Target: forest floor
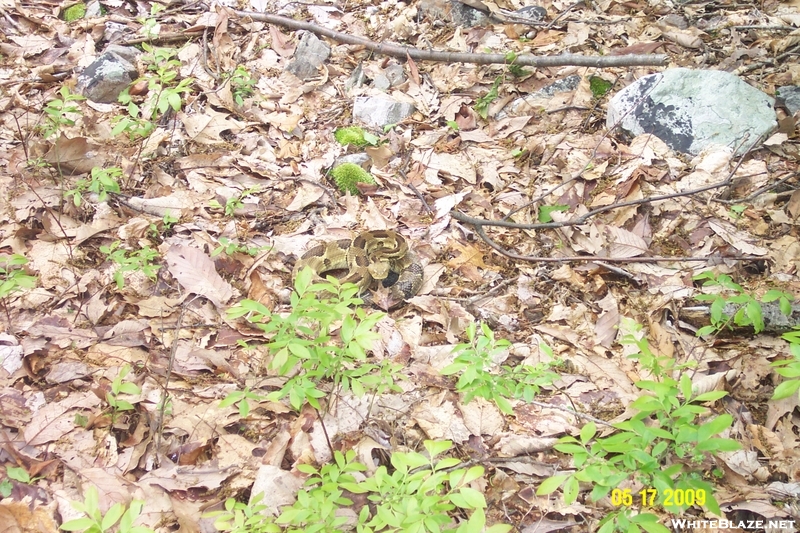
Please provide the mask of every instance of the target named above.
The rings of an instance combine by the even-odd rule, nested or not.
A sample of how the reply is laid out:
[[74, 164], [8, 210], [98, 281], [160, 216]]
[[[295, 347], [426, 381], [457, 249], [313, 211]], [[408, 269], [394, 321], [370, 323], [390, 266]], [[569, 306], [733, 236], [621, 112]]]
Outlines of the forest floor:
[[[0, 531], [52, 532], [65, 522], [71, 531], [213, 531], [212, 524], [229, 531], [484, 531], [614, 531], [797, 531], [800, 490], [799, 415], [800, 338], [759, 327], [770, 306], [789, 312], [800, 285], [797, 120], [779, 110], [779, 132], [739, 158], [723, 148], [687, 158], [650, 135], [629, 139], [606, 127], [607, 99], [637, 78], [671, 67], [728, 70], [773, 97], [777, 87], [800, 84], [800, 2], [543, 2], [547, 15], [538, 25], [491, 20], [470, 29], [452, 24], [452, 5], [438, 1], [322, 3], [243, 1], [234, 9], [272, 13], [376, 43], [395, 43], [425, 51], [614, 57], [664, 53], [664, 66], [539, 67], [387, 57], [327, 38], [332, 53], [312, 78], [302, 80], [286, 72], [303, 32], [204, 2], [101, 1], [97, 15], [77, 18], [73, 1], [0, 2], [0, 210], [0, 319], [6, 323], [0, 353]], [[404, 237], [425, 268], [420, 293], [385, 313], [351, 304], [352, 290], [330, 295], [292, 277], [294, 262], [311, 246], [373, 230], [394, 230]], [[76, 78], [111, 43], [138, 47], [140, 76], [125, 103], [99, 104], [75, 97]], [[389, 128], [368, 130], [364, 148], [337, 143], [335, 130], [351, 125], [354, 98], [382, 95], [414, 105], [415, 113]], [[376, 183], [345, 195], [327, 175], [339, 157], [366, 152]], [[580, 76], [577, 88], [534, 101], [523, 116], [502, 116], [507, 104], [569, 76]], [[374, 86], [389, 66], [401, 65], [405, 78], [385, 92]], [[482, 6], [493, 13], [524, 7], [509, 0]], [[358, 68], [368, 82], [351, 84]]]

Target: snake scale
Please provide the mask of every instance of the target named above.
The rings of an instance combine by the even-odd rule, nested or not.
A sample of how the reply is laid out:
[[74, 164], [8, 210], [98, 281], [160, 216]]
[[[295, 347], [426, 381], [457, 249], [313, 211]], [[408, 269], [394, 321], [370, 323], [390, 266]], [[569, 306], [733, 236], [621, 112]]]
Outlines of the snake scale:
[[389, 286], [392, 303], [390, 307], [396, 307], [419, 291], [423, 280], [423, 268], [409, 248], [405, 239], [396, 232], [388, 230], [365, 231], [353, 239], [344, 239], [327, 242], [308, 249], [296, 263], [293, 272], [293, 279], [303, 267], [311, 267], [317, 281], [323, 281], [326, 274], [333, 271], [346, 271], [339, 280], [343, 283], [352, 283], [358, 286], [360, 297], [367, 304], [372, 304], [372, 295], [367, 292], [377, 281], [384, 285], [391, 283], [394, 274], [397, 281]]

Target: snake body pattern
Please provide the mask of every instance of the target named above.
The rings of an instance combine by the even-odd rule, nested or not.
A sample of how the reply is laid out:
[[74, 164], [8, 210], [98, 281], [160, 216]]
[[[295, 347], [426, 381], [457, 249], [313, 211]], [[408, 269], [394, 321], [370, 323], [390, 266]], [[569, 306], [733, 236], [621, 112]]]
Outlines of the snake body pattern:
[[323, 281], [326, 273], [334, 271], [346, 271], [345, 275], [338, 280], [343, 283], [354, 283], [359, 289], [360, 298], [367, 304], [372, 304], [371, 294], [367, 292], [374, 282], [385, 284], [387, 279], [391, 280], [391, 272], [398, 278], [389, 288], [393, 303], [391, 307], [395, 307], [418, 292], [423, 282], [423, 269], [416, 257], [409, 249], [407, 242], [402, 236], [391, 230], [365, 231], [353, 239], [344, 239], [327, 242], [308, 249], [296, 263], [293, 272], [293, 279], [304, 267], [311, 267], [317, 281]]

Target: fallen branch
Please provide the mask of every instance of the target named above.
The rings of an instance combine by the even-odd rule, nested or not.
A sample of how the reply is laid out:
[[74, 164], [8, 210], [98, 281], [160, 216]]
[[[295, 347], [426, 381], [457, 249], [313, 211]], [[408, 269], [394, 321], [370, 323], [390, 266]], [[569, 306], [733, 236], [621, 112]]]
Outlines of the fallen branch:
[[[486, 54], [431, 51], [398, 45], [382, 43], [332, 30], [310, 23], [276, 15], [236, 10], [231, 10], [240, 18], [273, 24], [294, 30], [305, 30], [334, 40], [340, 43], [361, 46], [378, 54], [386, 55], [402, 59], [409, 57], [416, 60], [456, 63], [481, 64], [509, 64], [506, 54]], [[614, 67], [645, 66], [662, 66], [666, 64], [667, 55], [654, 54], [619, 56], [587, 56], [575, 54], [565, 54], [550, 56], [538, 56], [523, 54], [514, 59], [513, 64], [521, 66], [542, 67], [575, 66], [603, 68]]]

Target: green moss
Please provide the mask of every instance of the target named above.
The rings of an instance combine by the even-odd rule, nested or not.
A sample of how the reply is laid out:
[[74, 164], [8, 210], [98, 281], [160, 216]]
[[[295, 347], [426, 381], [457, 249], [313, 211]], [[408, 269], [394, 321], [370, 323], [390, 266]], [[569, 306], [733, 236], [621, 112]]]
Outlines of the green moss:
[[70, 22], [84, 18], [86, 14], [86, 4], [82, 3], [78, 3], [67, 8], [63, 10], [62, 15], [63, 21]]
[[359, 166], [353, 163], [344, 163], [331, 170], [331, 175], [338, 187], [343, 192], [350, 192], [353, 196], [360, 193], [355, 183], [377, 184], [372, 175]]
[[365, 131], [359, 127], [353, 126], [351, 127], [338, 128], [334, 133], [334, 138], [343, 146], [351, 145], [360, 147], [370, 145], [375, 146], [379, 140], [376, 136]]
[[609, 92], [613, 84], [608, 81], [596, 76], [592, 76], [590, 79], [590, 88], [594, 97], [599, 99]]

